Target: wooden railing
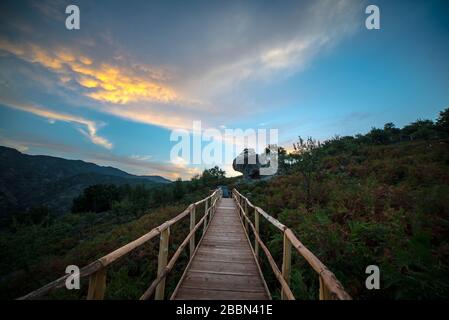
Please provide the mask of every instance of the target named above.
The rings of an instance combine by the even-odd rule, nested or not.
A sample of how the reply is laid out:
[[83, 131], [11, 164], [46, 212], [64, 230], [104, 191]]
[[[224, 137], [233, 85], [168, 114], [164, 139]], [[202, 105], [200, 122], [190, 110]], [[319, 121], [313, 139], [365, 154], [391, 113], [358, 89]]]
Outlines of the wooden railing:
[[[318, 275], [319, 281], [319, 300], [351, 300], [350, 295], [346, 292], [341, 284], [330, 270], [310, 251], [301, 243], [291, 230], [260, 208], [255, 206], [234, 188], [232, 194], [239, 209], [239, 213], [245, 228], [245, 232], [249, 233], [248, 227], [250, 227], [255, 239], [253, 250], [256, 257], [259, 257], [259, 246], [265, 254], [274, 273], [281, 286], [281, 298], [291, 300], [295, 298], [289, 286], [290, 282], [291, 262], [291, 249], [293, 245], [296, 250], [308, 263]], [[282, 270], [279, 269], [269, 250], [261, 239], [260, 234], [260, 215], [268, 221], [279, 230], [283, 233], [283, 253]], [[249, 217], [249, 207], [254, 213], [254, 225]]]
[[[210, 221], [216, 210], [218, 201], [222, 198], [222, 193], [221, 189], [217, 189], [209, 196], [195, 203], [189, 205], [186, 210], [170, 220], [153, 229], [146, 234], [139, 238], [96, 260], [80, 270], [80, 278], [89, 276], [89, 286], [87, 295], [87, 299], [92, 300], [101, 300], [105, 297], [107, 268], [116, 261], [159, 235], [160, 236], [159, 245], [157, 277], [150, 286], [140, 298], [142, 300], [151, 298], [153, 294], [156, 300], [164, 299], [165, 293], [165, 281], [166, 277], [172, 269], [183, 250], [189, 243], [190, 255], [190, 259], [192, 257], [196, 247], [195, 236], [196, 231], [203, 225], [203, 236], [208, 226]], [[170, 227], [187, 216], [190, 216], [190, 232], [175, 252], [168, 263], [168, 248], [170, 233]], [[70, 276], [66, 275], [20, 298], [20, 300], [38, 298], [58, 288], [64, 287], [67, 278]], [[196, 208], [202, 204], [206, 205], [203, 217], [196, 224]]]

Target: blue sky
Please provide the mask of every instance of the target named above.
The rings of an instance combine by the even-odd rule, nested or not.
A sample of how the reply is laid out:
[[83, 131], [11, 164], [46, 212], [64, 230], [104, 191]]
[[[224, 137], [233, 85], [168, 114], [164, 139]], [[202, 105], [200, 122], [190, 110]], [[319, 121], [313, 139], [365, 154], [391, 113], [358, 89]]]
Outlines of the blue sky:
[[[279, 129], [279, 144], [288, 148], [298, 135], [325, 139], [333, 136], [362, 133], [391, 121], [400, 126], [420, 118], [434, 119], [440, 110], [449, 106], [449, 39], [448, 0], [415, 1], [359, 1], [355, 0], [299, 1], [97, 1], [19, 1], [0, 3], [0, 144], [16, 148], [28, 154], [45, 154], [109, 165], [137, 174], [158, 174], [172, 179], [179, 177], [186, 179], [201, 171], [207, 164], [192, 165], [169, 157], [175, 143], [169, 139], [173, 129], [192, 130], [192, 121], [200, 120], [203, 128]], [[65, 27], [65, 7], [70, 4], [78, 5], [81, 12], [81, 29], [69, 31]], [[381, 30], [365, 29], [365, 9], [368, 4], [377, 4], [381, 12]], [[226, 169], [229, 175], [235, 174], [228, 163], [217, 163]]]

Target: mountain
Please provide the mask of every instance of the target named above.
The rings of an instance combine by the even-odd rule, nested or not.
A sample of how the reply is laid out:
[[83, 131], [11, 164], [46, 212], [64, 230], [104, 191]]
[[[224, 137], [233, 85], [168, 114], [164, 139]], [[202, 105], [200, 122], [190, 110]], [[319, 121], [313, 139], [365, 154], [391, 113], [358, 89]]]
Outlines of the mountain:
[[68, 212], [73, 198], [77, 196], [87, 187], [94, 184], [143, 184], [147, 186], [156, 186], [162, 184], [170, 183], [171, 181], [159, 176], [138, 176], [130, 174], [116, 168], [101, 166], [79, 160], [69, 160], [52, 156], [30, 155], [24, 154], [14, 149], [0, 146], [0, 216], [9, 215], [14, 211], [27, 209], [34, 206], [45, 205], [53, 209], [57, 212]]

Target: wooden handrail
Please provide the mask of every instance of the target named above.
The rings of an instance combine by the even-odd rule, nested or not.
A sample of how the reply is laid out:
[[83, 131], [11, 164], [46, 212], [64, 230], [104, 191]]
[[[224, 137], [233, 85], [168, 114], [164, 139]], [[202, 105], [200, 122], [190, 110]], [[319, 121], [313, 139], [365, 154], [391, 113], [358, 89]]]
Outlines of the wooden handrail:
[[[175, 263], [181, 252], [188, 242], [195, 244], [194, 239], [195, 232], [203, 222], [205, 222], [208, 215], [212, 216], [216, 209], [216, 203], [222, 197], [222, 193], [221, 189], [216, 189], [211, 195], [195, 203], [189, 205], [182, 213], [154, 228], [144, 235], [137, 239], [96, 260], [88, 265], [80, 269], [80, 278], [90, 276], [89, 287], [87, 299], [103, 299], [105, 290], [107, 267], [125, 255], [156, 237], [165, 233], [166, 238], [159, 247], [158, 272], [157, 281], [156, 285], [161, 283], [162, 277], [164, 279], [173, 266], [169, 263]], [[178, 249], [168, 264], [166, 264], [166, 260], [165, 253], [160, 253], [168, 251], [168, 246], [169, 228], [184, 218], [188, 215], [192, 217], [194, 222], [195, 208], [206, 201], [206, 206], [204, 216], [196, 225], [191, 223], [191, 229], [189, 234]], [[26, 300], [40, 297], [58, 288], [64, 287], [69, 274], [67, 274], [28, 294], [17, 299]], [[211, 200], [211, 204], [208, 209], [208, 200]], [[169, 266], [168, 272], [166, 271]]]
[[206, 220], [206, 216], [205, 214], [190, 232], [176, 251], [162, 272], [153, 282], [150, 286], [140, 298], [140, 300], [146, 300], [150, 298], [154, 292], [157, 286], [168, 274], [173, 268], [176, 261], [184, 249], [190, 241], [190, 240], [199, 228]]
[[[107, 267], [125, 255], [156, 237], [160, 235], [157, 276], [150, 286], [140, 298], [142, 300], [151, 298], [154, 294], [155, 299], [163, 299], [165, 295], [165, 279], [172, 269], [184, 249], [189, 245], [191, 258], [196, 249], [195, 234], [203, 225], [203, 236], [217, 208], [217, 204], [223, 195], [221, 189], [217, 189], [209, 196], [188, 206], [182, 213], [154, 228], [139, 238], [96, 260], [80, 270], [80, 277], [90, 276], [87, 299], [103, 299], [106, 289]], [[290, 287], [291, 255], [291, 248], [294, 247], [299, 254], [303, 257], [318, 275], [320, 286], [319, 298], [323, 300], [328, 299], [348, 300], [352, 299], [332, 272], [309, 250], [298, 240], [293, 231], [260, 208], [252, 204], [249, 200], [234, 189], [232, 193], [237, 205], [242, 223], [246, 233], [251, 229], [255, 239], [253, 253], [257, 260], [259, 255], [259, 247], [263, 251], [275, 275], [281, 286], [281, 299], [295, 299]], [[262, 240], [259, 231], [259, 219], [261, 215], [274, 226], [283, 233], [284, 237], [282, 266], [280, 270], [267, 247]], [[190, 217], [190, 231], [168, 262], [168, 249], [170, 234], [170, 227], [189, 215]], [[69, 275], [66, 275], [18, 299], [31, 299], [39, 297], [57, 288], [63, 287]], [[204, 203], [204, 216], [196, 223], [196, 208]], [[250, 208], [254, 213], [254, 225], [249, 216]]]
[[246, 222], [251, 228], [257, 241], [264, 252], [274, 273], [276, 277], [280, 283], [282, 288], [282, 291], [285, 292], [289, 300], [295, 300], [294, 296], [286, 281], [283, 277], [281, 272], [275, 262], [269, 250], [261, 239], [259, 235], [256, 231], [255, 227], [250, 220], [242, 207], [240, 203], [237, 203], [239, 210], [242, 214], [243, 219], [244, 217]]
[[[341, 283], [337, 280], [335, 276], [315, 255], [302, 244], [294, 234], [292, 230], [288, 228], [276, 219], [257, 206], [255, 206], [245, 197], [234, 188], [232, 193], [239, 208], [239, 213], [251, 227], [256, 240], [266, 255], [275, 275], [282, 287], [281, 294], [283, 298], [291, 299], [291, 290], [288, 284], [290, 279], [291, 261], [290, 252], [292, 245], [296, 250], [308, 263], [319, 276], [320, 289], [319, 296], [321, 300], [349, 300], [353, 298], [345, 291]], [[260, 238], [259, 231], [258, 213], [284, 234], [282, 273], [280, 272], [271, 255], [268, 249]], [[242, 200], [249, 206], [255, 209], [255, 220], [256, 226], [255, 228], [248, 216], [247, 212], [241, 204]]]

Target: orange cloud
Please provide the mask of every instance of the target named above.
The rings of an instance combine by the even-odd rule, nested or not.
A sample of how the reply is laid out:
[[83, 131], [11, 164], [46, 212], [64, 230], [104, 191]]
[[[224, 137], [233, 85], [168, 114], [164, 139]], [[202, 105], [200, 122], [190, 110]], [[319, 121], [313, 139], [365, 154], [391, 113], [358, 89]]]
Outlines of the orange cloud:
[[87, 95], [96, 100], [97, 100], [119, 104], [126, 104], [130, 102], [145, 101], [154, 101], [167, 103], [178, 100], [178, 96], [173, 89], [168, 87], [145, 79], [141, 77], [126, 74], [121, 70], [115, 67], [108, 65], [102, 65], [99, 69], [92, 72], [94, 70], [88, 68], [78, 69], [79, 72], [89, 74], [97, 84], [98, 90]]
[[[62, 48], [50, 51], [34, 44], [17, 44], [4, 40], [0, 39], [0, 49], [16, 56], [26, 61], [39, 64], [53, 71], [65, 75], [59, 79], [75, 78], [83, 88], [92, 89], [85, 93], [85, 95], [95, 100], [117, 104], [127, 104], [132, 102], [145, 101], [167, 103], [182, 100], [174, 89], [152, 78], [139, 75], [131, 69], [127, 69], [105, 63], [96, 65], [91, 58], [84, 56], [77, 56], [68, 49]], [[158, 73], [151, 73], [154, 75]]]
[[78, 81], [79, 84], [87, 88], [94, 88], [99, 86], [99, 84], [97, 80], [91, 78], [81, 77]]

